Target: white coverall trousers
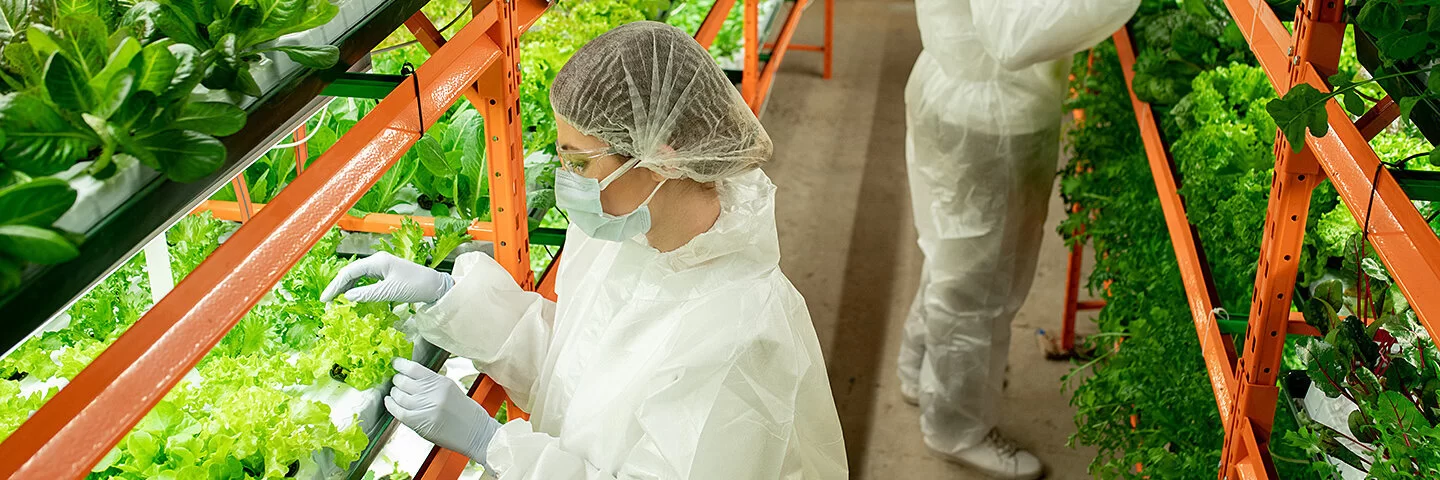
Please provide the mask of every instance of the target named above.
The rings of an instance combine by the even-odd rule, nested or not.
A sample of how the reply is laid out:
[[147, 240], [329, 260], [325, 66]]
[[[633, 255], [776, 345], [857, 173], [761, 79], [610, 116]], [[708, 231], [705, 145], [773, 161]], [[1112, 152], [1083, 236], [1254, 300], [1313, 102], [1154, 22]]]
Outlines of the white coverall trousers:
[[928, 447], [950, 455], [978, 444], [995, 425], [1000, 407], [1013, 319], [1031, 287], [1058, 158], [1059, 134], [1058, 97], [1054, 124], [1037, 132], [988, 134], [966, 126], [952, 103], [934, 100], [952, 95], [976, 95], [976, 85], [949, 77], [932, 57], [922, 52], [907, 85], [907, 165], [916, 227], [925, 260], [921, 283], [906, 321], [899, 360], [899, 376], [906, 389], [913, 392], [918, 384], [922, 432]]

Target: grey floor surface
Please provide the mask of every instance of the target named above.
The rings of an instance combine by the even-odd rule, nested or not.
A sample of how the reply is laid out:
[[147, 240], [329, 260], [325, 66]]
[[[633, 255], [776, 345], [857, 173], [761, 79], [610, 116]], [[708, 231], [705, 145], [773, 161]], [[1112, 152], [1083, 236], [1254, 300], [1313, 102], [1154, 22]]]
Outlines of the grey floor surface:
[[[806, 298], [821, 340], [845, 434], [853, 479], [968, 479], [985, 477], [928, 455], [920, 437], [917, 409], [901, 402], [894, 373], [903, 319], [918, 282], [921, 260], [911, 220], [904, 164], [904, 84], [921, 46], [912, 3], [902, 0], [839, 0], [836, 5], [834, 78], [822, 81], [819, 53], [789, 52], [777, 79], [762, 119], [775, 143], [775, 160], [766, 169], [779, 188], [777, 206], [784, 271]], [[1060, 381], [1071, 365], [1044, 360], [1034, 338], [1036, 328], [1059, 329], [1067, 252], [1053, 228], [1064, 212], [1058, 198], [1054, 198], [1032, 292], [1014, 323], [1005, 414], [1000, 428], [1049, 464], [1051, 479], [1086, 479], [1085, 468], [1095, 452], [1066, 447], [1066, 439], [1074, 430], [1073, 415]], [[823, 12], [817, 3], [805, 15], [796, 42], [820, 40]], [[1080, 321], [1081, 333], [1094, 328], [1088, 321]]]

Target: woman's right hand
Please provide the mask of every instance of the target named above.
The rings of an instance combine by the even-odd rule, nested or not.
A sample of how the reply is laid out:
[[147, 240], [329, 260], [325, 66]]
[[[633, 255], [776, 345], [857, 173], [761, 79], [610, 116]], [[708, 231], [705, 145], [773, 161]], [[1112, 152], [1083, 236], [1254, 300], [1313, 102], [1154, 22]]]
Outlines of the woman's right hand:
[[[451, 276], [397, 257], [387, 252], [380, 252], [347, 265], [326, 288], [321, 297], [322, 302], [330, 302], [342, 293], [348, 299], [355, 302], [387, 301], [409, 303], [432, 303], [438, 301], [455, 283]], [[376, 278], [380, 282], [354, 289], [355, 283], [362, 278]]]

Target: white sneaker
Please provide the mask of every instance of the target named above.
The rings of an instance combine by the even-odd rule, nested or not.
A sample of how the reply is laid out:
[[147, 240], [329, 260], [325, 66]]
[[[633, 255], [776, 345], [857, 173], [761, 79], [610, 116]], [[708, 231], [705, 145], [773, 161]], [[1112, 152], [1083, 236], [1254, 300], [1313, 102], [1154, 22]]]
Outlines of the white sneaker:
[[918, 387], [912, 385], [908, 385], [902, 382], [900, 389], [900, 393], [903, 401], [912, 406], [918, 406]]
[[1040, 478], [1044, 472], [1044, 467], [1038, 458], [1029, 452], [1020, 448], [1003, 436], [996, 430], [992, 430], [981, 443], [952, 455], [931, 450], [938, 456], [971, 467], [997, 479], [1014, 480], [1032, 480]]

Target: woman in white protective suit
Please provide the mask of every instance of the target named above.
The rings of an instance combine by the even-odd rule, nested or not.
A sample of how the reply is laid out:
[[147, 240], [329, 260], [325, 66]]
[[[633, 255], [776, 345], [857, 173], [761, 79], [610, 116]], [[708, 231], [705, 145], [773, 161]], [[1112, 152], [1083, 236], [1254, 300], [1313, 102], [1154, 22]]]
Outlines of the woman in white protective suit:
[[1070, 56], [1106, 38], [1134, 14], [1139, 0], [915, 0], [923, 47], [906, 88], [907, 128], [907, 166], [919, 243], [925, 257], [921, 284], [906, 321], [898, 365], [903, 397], [921, 408], [921, 428], [927, 447], [942, 456], [1001, 478], [1038, 478], [1044, 469], [1037, 457], [1020, 449], [996, 431], [1009, 348], [1011, 321], [1026, 298], [1034, 273], [1058, 157], [1059, 130]]
[[[839, 479], [848, 476], [841, 431], [817, 338], [803, 299], [780, 271], [773, 185], [757, 167], [770, 159], [772, 144], [758, 121], [705, 50], [681, 30], [653, 21], [617, 27], [580, 48], [556, 77], [550, 94], [558, 126], [557, 204], [571, 219], [557, 282], [558, 304], [522, 290], [492, 258], [476, 252], [459, 257], [453, 277], [381, 253], [349, 265], [325, 292], [328, 300], [343, 292], [349, 300], [427, 302], [414, 321], [424, 339], [470, 360], [494, 378], [532, 418], [499, 425], [452, 382], [410, 361], [396, 360], [395, 387], [385, 402], [392, 415], [424, 437], [482, 463], [501, 479]], [[361, 277], [380, 277], [375, 285], [350, 289]]]

